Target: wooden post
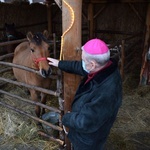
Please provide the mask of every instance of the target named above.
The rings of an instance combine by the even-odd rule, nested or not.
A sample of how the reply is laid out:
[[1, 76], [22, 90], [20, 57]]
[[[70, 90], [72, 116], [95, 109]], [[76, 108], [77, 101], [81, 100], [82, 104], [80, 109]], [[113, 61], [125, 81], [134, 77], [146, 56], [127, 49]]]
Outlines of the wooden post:
[[124, 77], [124, 70], [125, 56], [125, 49], [124, 48], [125, 44], [125, 40], [122, 40], [121, 53], [121, 62], [120, 73], [123, 81]]
[[140, 81], [139, 85], [143, 84], [142, 83], [142, 78], [145, 68], [146, 70], [145, 66], [146, 64], [145, 60], [145, 56], [149, 48], [150, 44], [150, 2], [147, 7], [147, 11], [146, 24], [146, 31], [145, 36], [144, 47], [142, 57], [142, 65], [140, 75]]
[[93, 12], [93, 4], [91, 3], [89, 3], [88, 8], [88, 14], [89, 28], [89, 35], [90, 39], [93, 38], [93, 31], [94, 25]]
[[[79, 51], [79, 49], [81, 46], [81, 26], [82, 4], [82, 0], [63, 0], [62, 3], [62, 17], [63, 33], [65, 33], [66, 32], [61, 43], [63, 45], [62, 50], [62, 56], [63, 60], [80, 60], [81, 58], [81, 51]], [[77, 88], [80, 81], [80, 76], [64, 73], [64, 113], [67, 113], [65, 112], [70, 111], [72, 102]], [[66, 136], [65, 141], [66, 146], [67, 144], [67, 150], [71, 150], [71, 145], [69, 141]], [[71, 26], [70, 30], [68, 30], [70, 26], [72, 21], [73, 21], [73, 25]], [[70, 7], [67, 6], [66, 3], [69, 4]], [[73, 12], [72, 14], [71, 9], [72, 7]], [[73, 18], [73, 14], [74, 16], [74, 20], [72, 20]]]
[[150, 35], [150, 3], [149, 3], [147, 8], [147, 12], [146, 23], [146, 30], [145, 37], [144, 48], [143, 52], [145, 56], [146, 51], [147, 53], [149, 41]]
[[47, 16], [48, 26], [48, 30], [51, 35], [52, 33], [52, 20], [51, 11], [52, 7], [51, 9], [52, 3], [52, 1], [50, 0], [46, 0], [47, 12]]

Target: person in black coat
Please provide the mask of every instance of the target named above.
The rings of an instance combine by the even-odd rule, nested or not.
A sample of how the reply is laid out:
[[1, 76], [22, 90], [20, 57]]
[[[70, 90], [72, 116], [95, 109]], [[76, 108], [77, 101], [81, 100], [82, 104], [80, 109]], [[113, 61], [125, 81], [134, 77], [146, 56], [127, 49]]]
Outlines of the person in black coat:
[[67, 135], [71, 142], [74, 150], [103, 150], [105, 144], [111, 128], [116, 118], [117, 114], [122, 102], [122, 82], [119, 70], [116, 62], [110, 59], [110, 52], [105, 42], [99, 39], [92, 39], [86, 43], [82, 47], [82, 61], [60, 61], [52, 58], [48, 58], [49, 64], [57, 67], [63, 71], [76, 74], [83, 76], [83, 78], [76, 92], [72, 105], [71, 112], [66, 113], [62, 118], [62, 122], [64, 126], [69, 128], [69, 131]]

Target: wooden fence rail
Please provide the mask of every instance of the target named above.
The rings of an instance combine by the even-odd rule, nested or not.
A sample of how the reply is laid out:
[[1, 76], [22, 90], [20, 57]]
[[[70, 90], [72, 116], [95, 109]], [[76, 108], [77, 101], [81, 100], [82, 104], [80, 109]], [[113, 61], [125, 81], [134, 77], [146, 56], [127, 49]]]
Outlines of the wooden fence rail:
[[59, 113], [60, 113], [62, 112], [58, 109], [53, 107], [50, 107], [41, 103], [26, 99], [21, 97], [17, 95], [12, 94], [2, 90], [0, 90], [0, 93], [7, 95], [11, 97], [16, 98], [15, 100], [21, 100], [25, 102], [33, 105], [37, 105], [44, 108], [49, 110], [52, 111]]
[[[1, 101], [0, 100], [0, 105], [1, 105], [12, 110], [17, 112], [18, 113], [22, 114], [34, 120], [46, 125], [47, 126], [51, 127], [51, 128], [60, 132], [60, 135], [61, 139], [58, 139], [41, 131], [40, 131], [39, 135], [40, 134], [44, 136], [49, 138], [49, 139], [58, 143], [61, 145], [65, 144], [64, 143], [63, 139], [64, 135], [62, 127], [55, 125], [53, 125], [53, 124], [36, 117], [31, 115], [28, 113], [15, 107]], [[41, 103], [32, 101], [33, 100], [29, 100], [21, 97], [17, 95], [12, 94], [8, 92], [1, 90], [0, 89], [0, 93], [3, 94], [7, 95], [11, 97], [15, 98], [15, 100], [21, 100], [32, 105], [37, 105], [44, 108], [49, 110], [52, 111], [56, 112], [60, 114], [60, 117], [62, 114], [62, 110], [56, 108], [54, 107], [50, 107]], [[9, 80], [11, 79], [7, 79], [0, 77], [0, 81], [1, 79], [2, 81], [17, 85], [21, 85], [28, 88], [32, 88], [38, 91], [40, 91], [48, 94], [51, 95], [57, 96], [59, 99], [59, 104], [60, 103], [64, 102], [63, 101], [61, 98], [59, 98], [60, 95], [60, 93], [58, 92], [56, 92], [42, 88], [30, 85], [25, 84], [20, 82]], [[60, 91], [59, 88], [58, 91]], [[58, 124], [61, 125], [61, 123]], [[60, 101], [61, 100], [62, 100], [61, 102]], [[62, 109], [62, 105], [61, 108]]]
[[[54, 107], [50, 107], [41, 103], [26, 99], [14, 94], [1, 90], [0, 91], [1, 94], [4, 94], [9, 96], [15, 98], [15, 100], [21, 100], [32, 105], [37, 105], [51, 111], [53, 111], [57, 113], [59, 113], [60, 117], [59, 118], [59, 126], [57, 125], [53, 125], [53, 124], [36, 117], [26, 112], [8, 104], [4, 102], [0, 101], [0, 105], [1, 105], [16, 112], [24, 115], [36, 121], [46, 125], [55, 130], [59, 131], [59, 139], [47, 134], [42, 131], [38, 131], [38, 135], [39, 134], [48, 138], [49, 140], [54, 141], [61, 145], [62, 147], [64, 144], [64, 134], [61, 121], [61, 118], [64, 110], [63, 109], [63, 105], [64, 101], [60, 96], [62, 92], [62, 87], [61, 82], [62, 84], [61, 77], [61, 72], [59, 71], [58, 70], [57, 74], [53, 74], [49, 77], [52, 79], [56, 80], [57, 87], [56, 91], [48, 90], [50, 89], [45, 89], [40, 87], [27, 84], [10, 79], [2, 77], [0, 77], [0, 81], [2, 81], [5, 83], [13, 84], [18, 86], [22, 86], [28, 88], [34, 89], [37, 91], [38, 91], [51, 95], [56, 96], [58, 99], [59, 105], [59, 109], [58, 109]], [[9, 54], [8, 54], [1, 56], [0, 57], [0, 65], [4, 65], [9, 67], [5, 68], [0, 69], [0, 73], [7, 71], [11, 69], [14, 67], [21, 69], [40, 75], [39, 71], [34, 69], [19, 65], [15, 64], [9, 62], [1, 61], [2, 60], [6, 58], [14, 56], [13, 55], [13, 53]], [[6, 43], [9, 44], [11, 43]], [[4, 45], [6, 44], [1, 44]]]
[[[125, 73], [127, 73], [129, 69], [134, 62], [133, 55], [134, 57], [134, 53], [136, 53], [137, 49], [135, 49], [136, 45], [141, 42], [141, 38], [143, 37], [139, 37], [140, 34], [138, 33], [134, 35], [124, 39], [121, 42], [121, 70], [120, 68], [121, 75], [124, 80], [125, 76]], [[134, 41], [132, 44], [131, 41], [134, 40]]]
[[4, 46], [14, 44], [20, 43], [28, 40], [25, 38], [23, 39], [16, 40], [10, 41], [2, 42], [1, 41], [0, 46]]

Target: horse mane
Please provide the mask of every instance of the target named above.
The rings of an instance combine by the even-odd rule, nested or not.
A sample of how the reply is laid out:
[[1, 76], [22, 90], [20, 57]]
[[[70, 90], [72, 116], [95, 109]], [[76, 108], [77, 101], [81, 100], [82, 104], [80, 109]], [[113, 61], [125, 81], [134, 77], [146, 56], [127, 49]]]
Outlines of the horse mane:
[[41, 45], [43, 40], [44, 42], [48, 43], [48, 41], [44, 36], [42, 33], [38, 32], [39, 33], [35, 33], [33, 36], [33, 39], [30, 41], [36, 44], [37, 45]]

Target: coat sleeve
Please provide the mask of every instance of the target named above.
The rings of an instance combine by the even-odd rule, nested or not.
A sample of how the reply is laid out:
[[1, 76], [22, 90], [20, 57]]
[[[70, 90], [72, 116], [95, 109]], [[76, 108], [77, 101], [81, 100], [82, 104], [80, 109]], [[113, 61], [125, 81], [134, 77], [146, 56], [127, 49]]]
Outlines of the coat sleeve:
[[[98, 99], [97, 97], [93, 97], [93, 99], [91, 99], [91, 102], [87, 103], [81, 108], [80, 112], [75, 112], [67, 113], [63, 116], [62, 121], [63, 125], [64, 125], [67, 127], [72, 128], [77, 131], [79, 132], [86, 133], [91, 133], [97, 131], [100, 127], [104, 125], [105, 122], [109, 120], [111, 116], [114, 112], [115, 111], [114, 108], [113, 98], [111, 101], [107, 99], [110, 99], [112, 98], [108, 97], [106, 92], [107, 95], [103, 96], [101, 95]], [[117, 110], [117, 107], [116, 108]]]
[[59, 61], [58, 68], [62, 70], [63, 71], [68, 72], [66, 73], [71, 73], [83, 76], [87, 75], [87, 72], [83, 70], [82, 66], [82, 62], [80, 61]]

